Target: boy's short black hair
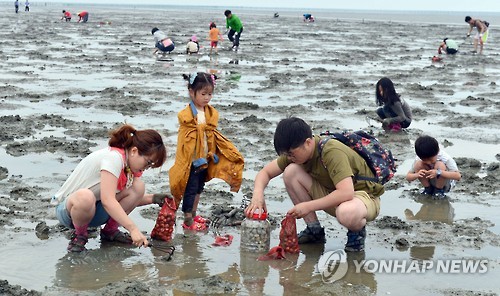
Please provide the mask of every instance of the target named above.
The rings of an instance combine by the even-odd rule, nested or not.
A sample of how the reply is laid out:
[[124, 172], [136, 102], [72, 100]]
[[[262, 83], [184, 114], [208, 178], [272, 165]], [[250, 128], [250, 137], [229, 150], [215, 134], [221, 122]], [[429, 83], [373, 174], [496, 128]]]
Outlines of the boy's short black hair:
[[470, 16], [466, 16], [465, 18], [465, 22], [469, 23], [468, 22], [472, 19], [471, 18]]
[[275, 131], [274, 138], [274, 148], [278, 155], [285, 153], [302, 145], [308, 138], [312, 138], [312, 131], [310, 126], [303, 120], [299, 118], [295, 117], [289, 117], [291, 118], [282, 119], [278, 124]]
[[420, 136], [415, 142], [415, 151], [418, 157], [423, 160], [423, 159], [427, 159], [435, 156], [438, 155], [439, 151], [439, 145], [436, 139], [430, 136], [424, 135], [425, 136]]
[[152, 29], [151, 33], [153, 34], [157, 31], [158, 31], [160, 30], [156, 27]]
[[231, 14], [233, 13], [229, 10], [225, 10], [224, 14], [226, 17]]

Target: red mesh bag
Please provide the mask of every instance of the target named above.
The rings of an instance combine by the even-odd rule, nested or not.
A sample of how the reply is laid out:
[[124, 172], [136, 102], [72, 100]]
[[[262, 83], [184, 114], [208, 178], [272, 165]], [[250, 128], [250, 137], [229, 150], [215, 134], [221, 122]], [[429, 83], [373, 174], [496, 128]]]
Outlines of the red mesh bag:
[[295, 254], [300, 252], [298, 241], [297, 231], [296, 226], [296, 218], [287, 215], [281, 222], [281, 228], [279, 237], [280, 241], [279, 246], [281, 246], [286, 253], [291, 253]]
[[158, 215], [155, 226], [151, 232], [151, 237], [157, 239], [168, 241], [172, 239], [172, 235], [174, 230], [176, 218], [176, 212], [177, 208], [175, 202], [173, 198], [165, 198], [165, 201]]
[[282, 247], [280, 246], [276, 246], [272, 248], [271, 248], [269, 252], [265, 255], [259, 256], [258, 259], [260, 261], [274, 260], [285, 259], [285, 253]]
[[233, 240], [233, 236], [228, 234], [224, 234], [226, 235], [216, 236], [215, 241], [212, 245], [215, 246], [227, 246], [231, 245], [231, 244]]

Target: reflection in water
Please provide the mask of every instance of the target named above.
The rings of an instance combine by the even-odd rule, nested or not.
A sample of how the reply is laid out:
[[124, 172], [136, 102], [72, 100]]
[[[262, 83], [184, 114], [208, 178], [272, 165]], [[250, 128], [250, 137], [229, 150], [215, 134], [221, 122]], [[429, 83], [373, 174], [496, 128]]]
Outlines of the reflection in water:
[[213, 56], [211, 54], [210, 59], [210, 68], [207, 69], [207, 73], [209, 73], [218, 77], [219, 79], [220, 77], [221, 72], [219, 69], [218, 61], [218, 57], [217, 55]]
[[[184, 280], [196, 278], [208, 277], [210, 273], [203, 258], [203, 254], [199, 248], [200, 241], [199, 243], [200, 238], [197, 233], [193, 233], [185, 235], [181, 240], [181, 246], [182, 258], [183, 262], [176, 262], [177, 268], [176, 275], [179, 280]], [[165, 270], [166, 273], [171, 273], [171, 270]]]
[[240, 282], [240, 273], [238, 269], [238, 265], [236, 263], [234, 264], [227, 267], [229, 268], [225, 272], [218, 274], [222, 279], [232, 283], [239, 284]]
[[[347, 252], [347, 258], [348, 268], [345, 276], [341, 279], [334, 282], [325, 282], [322, 275], [318, 274], [317, 267], [320, 258], [325, 252], [323, 244], [312, 244], [310, 245], [301, 245], [301, 254], [297, 256], [286, 254], [289, 262], [281, 260], [280, 271], [280, 284], [283, 288], [283, 295], [300, 295], [323, 294], [330, 294], [334, 290], [336, 295], [341, 295], [360, 294], [367, 295], [376, 294], [377, 290], [377, 283], [375, 280], [375, 274], [366, 272], [362, 267], [357, 273], [356, 268], [355, 261], [360, 262], [365, 259], [365, 252]], [[290, 267], [291, 260], [295, 263]]]
[[[217, 68], [218, 66], [218, 55], [210, 55], [210, 66], [213, 68]], [[211, 73], [214, 74], [216, 73]]]
[[186, 62], [189, 63], [198, 63], [200, 59], [201, 55], [197, 54], [190, 54], [186, 55]]
[[435, 248], [435, 246], [413, 246], [411, 247], [410, 248], [410, 258], [416, 260], [428, 260], [432, 259], [434, 254]]
[[422, 197], [415, 200], [422, 204], [421, 208], [415, 215], [409, 208], [404, 211], [407, 220], [433, 221], [444, 222], [442, 223], [452, 224], [454, 216], [454, 210], [449, 200], [448, 199], [440, 200], [436, 200], [425, 197]]
[[213, 75], [216, 75], [216, 77], [219, 73], [220, 72], [216, 69], [207, 69], [207, 73], [209, 73]]
[[236, 82], [239, 82], [241, 78], [242, 77], [240, 73], [234, 72], [233, 72], [228, 76], [229, 80]]
[[207, 69], [207, 73], [209, 73], [213, 75], [219, 76], [221, 71], [217, 69], [218, 63], [217, 58], [212, 59], [212, 56], [210, 59], [210, 68]]
[[[437, 200], [427, 197], [419, 197], [414, 200], [422, 204], [420, 209], [415, 215], [409, 208], [404, 211], [407, 220], [434, 221], [440, 222], [452, 225], [454, 216], [454, 209], [448, 199], [441, 200]], [[410, 249], [410, 258], [417, 260], [429, 260], [433, 258], [435, 250], [435, 246], [412, 246]]]
[[247, 290], [249, 295], [263, 295], [266, 277], [267, 277], [269, 272], [269, 268], [268, 261], [258, 261], [257, 258], [262, 254], [254, 252], [249, 252], [241, 249], [240, 254], [240, 272], [242, 280], [244, 286]]
[[[296, 263], [290, 268], [290, 262], [283, 262], [282, 266], [279, 266], [280, 272], [280, 279], [279, 283], [283, 287], [284, 291], [283, 295], [306, 295], [311, 294], [310, 288], [304, 286], [304, 283], [310, 283], [315, 271], [315, 266], [324, 251], [324, 244], [308, 244], [304, 245], [300, 245], [301, 253], [300, 255], [296, 255], [286, 254], [286, 258]], [[305, 258], [301, 257], [305, 255]]]
[[140, 255], [131, 249], [114, 246], [105, 247], [101, 246], [101, 248], [90, 250], [80, 253], [68, 253], [57, 262], [54, 282], [54, 286], [64, 287], [76, 290], [88, 290], [100, 288], [108, 284], [123, 280], [132, 277], [138, 279], [144, 279], [149, 276], [147, 267], [143, 264], [136, 264], [128, 265], [123, 262], [128, 259]]
[[347, 257], [348, 269], [346, 274], [342, 280], [351, 284], [356, 285], [362, 285], [368, 287], [375, 295], [377, 291], [377, 283], [375, 279], [375, 274], [367, 272], [362, 268], [357, 273], [356, 268], [355, 261], [358, 262], [365, 260], [365, 251], [361, 252], [347, 252]]

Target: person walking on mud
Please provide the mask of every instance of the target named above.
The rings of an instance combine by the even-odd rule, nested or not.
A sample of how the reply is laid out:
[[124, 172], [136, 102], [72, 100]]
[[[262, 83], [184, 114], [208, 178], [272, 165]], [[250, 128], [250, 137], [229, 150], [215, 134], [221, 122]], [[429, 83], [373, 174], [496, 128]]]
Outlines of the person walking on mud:
[[15, 6], [15, 13], [17, 14], [19, 10], [19, 0], [15, 0], [15, 4], [14, 2]]
[[298, 234], [298, 244], [325, 243], [325, 232], [318, 219], [315, 211], [322, 210], [332, 216], [336, 217], [339, 223], [348, 229], [345, 250], [353, 252], [363, 251], [365, 247], [366, 229], [366, 223], [375, 219], [380, 211], [380, 197], [385, 191], [383, 184], [370, 181], [353, 179], [355, 174], [362, 176], [373, 177], [373, 173], [364, 159], [355, 151], [341, 142], [334, 140], [327, 140], [320, 152], [321, 136], [313, 135], [311, 128], [304, 120], [294, 117], [284, 119], [279, 122], [274, 135], [274, 148], [279, 157], [265, 165], [257, 174], [255, 178], [253, 194], [250, 204], [244, 212], [248, 218], [258, 211], [260, 213], [267, 211], [264, 195], [264, 190], [272, 179], [282, 175], [286, 190], [294, 205], [286, 214], [298, 219], [302, 217], [308, 226]]
[[226, 29], [230, 29], [228, 35], [227, 35], [229, 40], [233, 43], [232, 50], [237, 51], [239, 47], [241, 34], [243, 31], [243, 26], [241, 20], [229, 10], [225, 10], [224, 14], [226, 17]]
[[28, 0], [26, 0], [25, 3], [25, 12], [29, 12], [30, 10], [30, 4]]
[[475, 26], [476, 29], [477, 27], [477, 32], [475, 36], [474, 37], [474, 52], [477, 53], [478, 43], [480, 48], [479, 54], [480, 53], [481, 54], [483, 50], [484, 44], [487, 41], [489, 33], [489, 24], [487, 21], [483, 21], [478, 19], [474, 19], [469, 16], [465, 16], [465, 22], [469, 24], [469, 29], [467, 33], [467, 37], [470, 37], [470, 35]]
[[[88, 155], [79, 163], [59, 190], [52, 198], [52, 203], [57, 205], [55, 214], [62, 225], [74, 230], [67, 248], [69, 252], [81, 252], [86, 250], [85, 245], [88, 240], [88, 227], [97, 227], [105, 224], [100, 233], [101, 240], [132, 244], [138, 247], [143, 246], [148, 246], [148, 240], [128, 215], [138, 206], [153, 203], [162, 204], [165, 199], [154, 200], [151, 195], [145, 195], [145, 183], [139, 178], [146, 169], [160, 167], [166, 161], [166, 150], [161, 135], [153, 130], [137, 130], [130, 125], [126, 124], [111, 132], [108, 147], [98, 150]], [[129, 233], [120, 232], [119, 226], [123, 226]]]
[[214, 49], [216, 54], [217, 54], [217, 50], [218, 42], [223, 40], [222, 36], [219, 30], [216, 26], [215, 22], [211, 22], [209, 26], [209, 34], [208, 38], [210, 41], [210, 54], [212, 54], [212, 52]]

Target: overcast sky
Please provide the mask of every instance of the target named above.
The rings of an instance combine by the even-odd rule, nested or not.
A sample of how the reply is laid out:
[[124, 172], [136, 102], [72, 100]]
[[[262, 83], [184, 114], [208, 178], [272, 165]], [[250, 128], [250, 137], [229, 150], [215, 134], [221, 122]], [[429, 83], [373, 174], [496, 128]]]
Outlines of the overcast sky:
[[[73, 0], [69, 2], [86, 3], [91, 3], [132, 4], [148, 4], [199, 5], [224, 6], [229, 8], [238, 6], [261, 7], [294, 8], [312, 8], [317, 9], [321, 8], [340, 9], [393, 10], [424, 10], [447, 11], [457, 11], [472, 12], [476, 11], [493, 12], [500, 12], [500, 0], [399, 0], [359, 0], [355, 1], [337, 0], [242, 0], [238, 1], [234, 0], [213, 0], [209, 1], [195, 0], [182, 1], [178, 0]], [[63, 0], [40, 0], [40, 2], [68, 2]], [[39, 0], [30, 0], [32, 3]]]

